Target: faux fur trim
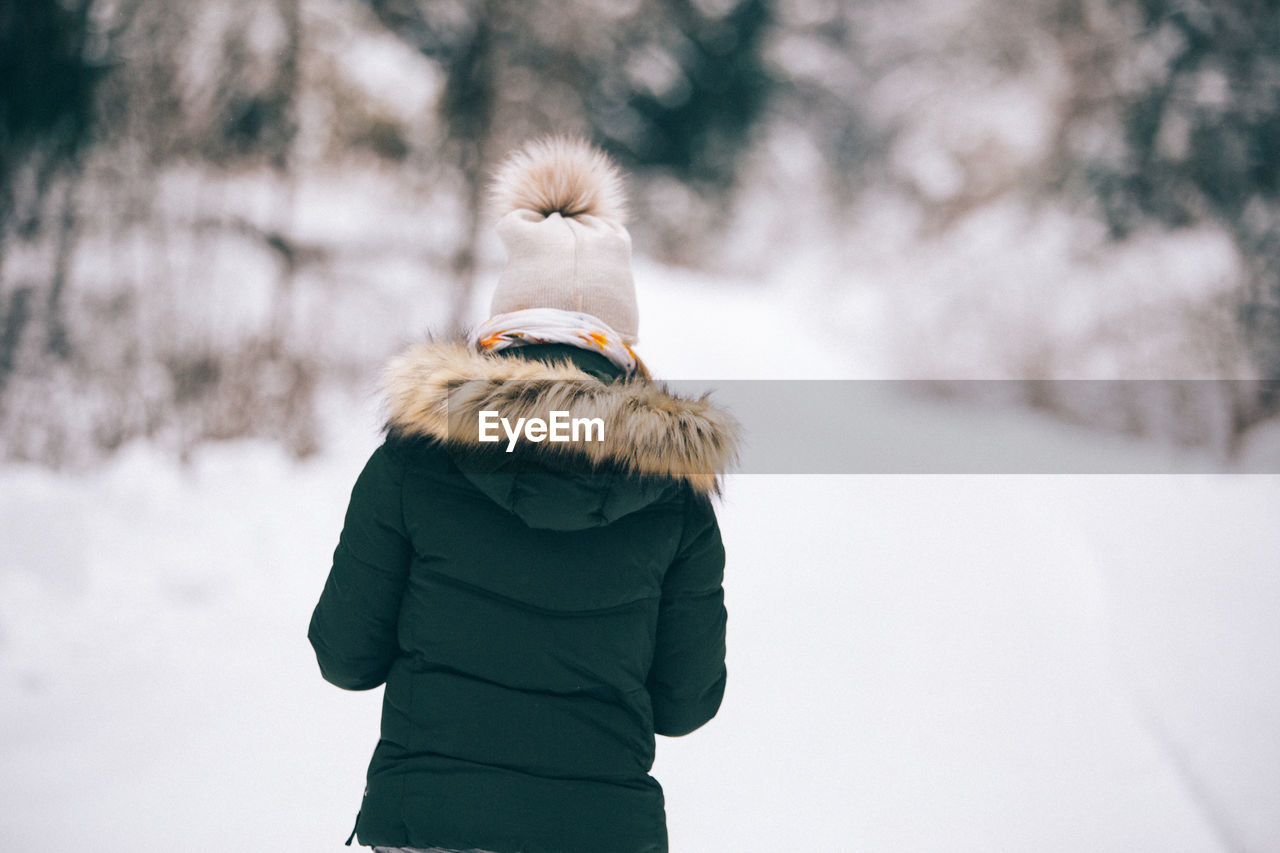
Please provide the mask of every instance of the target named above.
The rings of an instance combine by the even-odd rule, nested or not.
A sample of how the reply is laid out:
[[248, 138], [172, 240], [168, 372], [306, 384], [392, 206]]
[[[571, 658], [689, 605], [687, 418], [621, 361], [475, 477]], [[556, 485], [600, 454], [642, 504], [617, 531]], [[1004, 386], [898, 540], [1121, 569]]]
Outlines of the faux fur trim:
[[480, 411], [497, 410], [514, 424], [516, 417], [549, 419], [550, 411], [569, 411], [572, 417], [602, 418], [604, 425], [603, 441], [520, 443], [540, 454], [575, 456], [597, 467], [619, 468], [643, 476], [669, 477], [685, 481], [702, 493], [718, 492], [720, 476], [736, 461], [741, 430], [734, 416], [703, 398], [678, 397], [660, 384], [639, 377], [606, 384], [567, 361], [554, 364], [520, 358], [477, 353], [460, 342], [432, 342], [415, 345], [387, 363], [382, 379], [388, 429], [401, 435], [431, 437], [458, 448], [491, 449], [496, 445], [478, 441]]

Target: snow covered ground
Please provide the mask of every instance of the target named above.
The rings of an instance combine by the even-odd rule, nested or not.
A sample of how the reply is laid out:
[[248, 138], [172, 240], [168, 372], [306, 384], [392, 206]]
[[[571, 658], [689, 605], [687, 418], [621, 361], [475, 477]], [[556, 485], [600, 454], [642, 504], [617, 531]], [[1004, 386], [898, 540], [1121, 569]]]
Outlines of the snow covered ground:
[[[656, 775], [666, 788], [673, 850], [685, 853], [760, 851], [1266, 851], [1280, 845], [1280, 476], [1187, 475], [1154, 477], [736, 476], [720, 512], [729, 556], [730, 683], [719, 718], [687, 739], [660, 739]], [[305, 636], [355, 476], [378, 439], [376, 406], [335, 395], [326, 399], [329, 445], [320, 457], [295, 465], [273, 446], [248, 441], [204, 448], [185, 469], [145, 447], [131, 447], [99, 472], [74, 477], [21, 466], [0, 473], [0, 848], [39, 851], [337, 851], [351, 828], [377, 729], [380, 693], [347, 694], [321, 681]], [[771, 290], [736, 291], [666, 274], [642, 296], [644, 351], [657, 374], [707, 378], [857, 376], [800, 317], [814, 314]], [[699, 322], [713, 306], [738, 340], [768, 339], [770, 347], [720, 345]]]

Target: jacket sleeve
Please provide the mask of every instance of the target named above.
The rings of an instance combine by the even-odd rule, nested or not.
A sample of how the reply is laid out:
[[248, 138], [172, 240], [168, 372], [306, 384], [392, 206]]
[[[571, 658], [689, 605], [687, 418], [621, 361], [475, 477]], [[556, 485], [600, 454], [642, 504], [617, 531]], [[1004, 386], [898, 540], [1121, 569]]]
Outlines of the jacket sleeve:
[[308, 637], [314, 649], [322, 676], [328, 681], [347, 690], [367, 690], [381, 685], [398, 653], [397, 626], [398, 614], [413, 550], [404, 526], [401, 501], [403, 473], [401, 464], [385, 444], [372, 455], [355, 483], [327, 581], [310, 621]]
[[695, 730], [714, 717], [719, 708], [726, 684], [726, 614], [722, 584], [725, 554], [716, 517], [709, 500], [691, 497], [687, 504], [684, 532], [678, 554], [664, 576], [657, 628], [655, 654], [647, 680], [653, 710], [655, 734], [678, 737]]

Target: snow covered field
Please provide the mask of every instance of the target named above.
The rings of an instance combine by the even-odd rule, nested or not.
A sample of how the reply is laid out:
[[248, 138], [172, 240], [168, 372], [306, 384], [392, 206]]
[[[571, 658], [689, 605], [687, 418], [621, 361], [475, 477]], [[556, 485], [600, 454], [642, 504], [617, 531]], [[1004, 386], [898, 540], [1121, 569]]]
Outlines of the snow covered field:
[[[687, 739], [660, 739], [656, 775], [667, 791], [672, 848], [679, 853], [762, 851], [1267, 851], [1280, 845], [1280, 476], [732, 477], [720, 513], [729, 556], [730, 684], [719, 718]], [[321, 681], [304, 632], [327, 571], [351, 484], [378, 439], [376, 406], [335, 395], [325, 399], [330, 442], [321, 457], [295, 465], [273, 446], [250, 442], [205, 447], [185, 470], [147, 447], [131, 447], [100, 472], [72, 477], [28, 467], [0, 471], [0, 848], [38, 851], [337, 851], [351, 828], [377, 732], [380, 692], [347, 694]], [[644, 351], [657, 374], [734, 378], [852, 376], [769, 291], [735, 295], [670, 281], [642, 296]], [[719, 349], [697, 333], [709, 305], [772, 346]]]

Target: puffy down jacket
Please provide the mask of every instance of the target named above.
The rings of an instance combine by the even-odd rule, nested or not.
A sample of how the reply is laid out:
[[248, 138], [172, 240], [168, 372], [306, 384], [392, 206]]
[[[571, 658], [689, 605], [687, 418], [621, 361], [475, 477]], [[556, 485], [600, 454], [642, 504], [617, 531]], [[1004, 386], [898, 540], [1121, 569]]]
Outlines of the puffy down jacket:
[[[330, 573], [308, 631], [324, 678], [346, 690], [367, 690], [386, 683], [380, 731], [356, 828], [361, 844], [562, 853], [629, 853], [667, 850], [663, 792], [650, 774], [656, 734], [682, 736], [715, 716], [725, 687], [724, 548], [710, 498], [735, 451], [736, 423], [706, 400], [681, 399], [649, 380], [623, 379], [609, 362], [593, 352], [555, 345], [526, 347], [482, 355], [451, 343], [428, 343], [411, 348], [386, 369], [388, 432], [355, 484]], [[576, 442], [532, 441], [480, 442], [479, 418], [482, 411], [497, 411], [511, 422], [561, 411], [599, 420], [602, 428]]]

